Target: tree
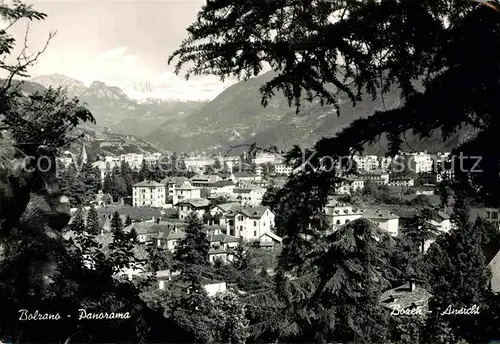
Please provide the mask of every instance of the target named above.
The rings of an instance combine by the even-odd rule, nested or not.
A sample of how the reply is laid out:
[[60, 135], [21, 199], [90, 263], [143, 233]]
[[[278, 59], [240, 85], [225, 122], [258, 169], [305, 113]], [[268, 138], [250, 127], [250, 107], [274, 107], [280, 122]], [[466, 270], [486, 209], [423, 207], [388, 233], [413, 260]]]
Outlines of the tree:
[[153, 245], [148, 248], [148, 270], [151, 272], [155, 272], [170, 269], [172, 265], [173, 261], [172, 253], [167, 249]]
[[203, 279], [210, 276], [209, 272], [210, 268], [209, 258], [208, 254], [210, 245], [202, 222], [195, 214], [191, 214], [187, 219], [188, 225], [185, 231], [186, 235], [183, 239], [179, 241], [174, 254], [174, 267], [176, 271], [180, 271], [180, 281], [186, 284], [181, 296], [173, 306], [172, 317], [180, 326], [185, 326], [189, 332], [193, 333], [193, 341], [207, 343], [213, 341], [213, 322], [216, 320], [211, 318], [213, 310], [213, 306], [203, 285]]
[[113, 181], [111, 171], [107, 170], [106, 169], [103, 185], [103, 193], [107, 194], [112, 195], [113, 191]]
[[176, 270], [181, 272], [180, 273], [181, 278], [193, 288], [197, 290], [202, 289], [201, 284], [202, 279], [208, 277], [207, 274], [210, 264], [208, 254], [210, 245], [205, 232], [203, 222], [194, 214], [190, 214], [187, 219], [188, 226], [186, 227], [185, 236], [178, 244], [175, 251], [174, 257], [176, 261], [174, 265]]
[[[1, 160], [7, 160], [11, 165], [0, 165], [0, 225], [2, 258], [0, 262], [1, 296], [0, 305], [4, 313], [0, 330], [0, 341], [5, 342], [81, 342], [91, 339], [100, 342], [125, 341], [142, 342], [158, 342], [165, 341], [157, 333], [169, 332], [169, 339], [178, 342], [187, 341], [182, 329], [149, 308], [138, 296], [138, 291], [129, 283], [120, 283], [113, 276], [110, 262], [90, 235], [77, 233], [71, 240], [64, 240], [61, 232], [68, 224], [70, 217], [68, 206], [60, 202], [59, 181], [56, 166], [56, 158], [74, 142], [82, 137], [82, 131], [78, 127], [82, 122], [95, 123], [89, 111], [75, 99], [68, 99], [63, 89], [50, 89], [32, 93], [33, 84], [18, 81], [29, 77], [27, 71], [44, 51], [48, 43], [38, 52], [31, 53], [27, 46], [27, 36], [18, 47], [10, 32], [13, 26], [46, 18], [44, 14], [36, 11], [30, 6], [15, 1], [0, 4], [0, 15], [4, 24], [0, 34], [0, 68], [4, 71], [0, 86], [0, 124]], [[80, 307], [96, 313], [105, 309], [111, 312], [130, 312], [130, 321], [94, 322], [77, 322]], [[20, 309], [37, 310], [41, 313], [56, 313], [72, 315], [57, 321], [19, 321]], [[98, 269], [90, 269], [83, 263], [89, 260], [87, 252], [91, 252]], [[156, 329], [146, 330], [145, 324], [153, 325]], [[11, 55], [15, 48], [19, 53], [18, 57]]]
[[73, 218], [73, 220], [70, 226], [70, 229], [75, 232], [82, 233], [86, 231], [85, 221], [84, 220], [83, 210], [80, 206], [80, 208], [78, 208]]
[[[441, 235], [431, 247], [425, 258], [430, 286], [430, 291], [433, 296], [430, 305], [432, 315], [429, 320], [430, 326], [427, 341], [436, 342], [436, 336], [440, 336], [443, 328], [450, 327], [454, 335], [469, 342], [477, 342], [486, 341], [492, 336], [485, 328], [489, 321], [485, 321], [489, 306], [486, 302], [488, 291], [488, 274], [483, 249], [482, 235], [477, 235], [478, 228], [469, 223], [464, 226], [451, 231], [449, 235]], [[478, 315], [456, 316], [446, 316], [440, 315], [451, 305], [456, 309], [473, 305], [479, 306], [482, 313]]]
[[143, 159], [138, 175], [139, 182], [140, 181], [148, 180], [150, 176], [150, 170], [148, 165], [144, 159]]
[[111, 231], [113, 233], [117, 235], [123, 234], [123, 223], [121, 218], [118, 212], [115, 211], [113, 214], [110, 225]]
[[[357, 120], [333, 137], [322, 139], [315, 147], [319, 157], [351, 156], [351, 149], [360, 150], [366, 144], [374, 143], [381, 135], [386, 135], [391, 155], [396, 155], [404, 143], [403, 134], [411, 130], [420, 138], [430, 137], [433, 131], [439, 131], [447, 139], [465, 124], [479, 133], [458, 149], [465, 156], [483, 156], [478, 167], [467, 182], [478, 186], [480, 194], [487, 198], [489, 202], [500, 203], [498, 153], [488, 151], [488, 142], [493, 142], [500, 123], [493, 114], [496, 110], [495, 99], [499, 89], [500, 49], [491, 50], [491, 42], [496, 40], [500, 32], [497, 27], [498, 13], [491, 9], [473, 2], [460, 3], [448, 1], [356, 2], [330, 1], [317, 6], [282, 0], [256, 5], [251, 1], [242, 1], [235, 7], [219, 0], [206, 5], [189, 29], [190, 35], [170, 57], [169, 62], [176, 60], [176, 72], [180, 73], [182, 66], [189, 65], [185, 76], [193, 74], [212, 74], [221, 77], [240, 76], [246, 79], [261, 72], [264, 65], [270, 65], [276, 73], [262, 88], [262, 104], [266, 106], [277, 90], [282, 90], [288, 101], [300, 110], [301, 101], [318, 99], [338, 110], [341, 97], [346, 95], [355, 105], [365, 93], [381, 99], [394, 85], [400, 89], [405, 104], [395, 109], [384, 109], [366, 118]], [[474, 56], [496, 56], [485, 63], [478, 64]], [[465, 158], [463, 172], [469, 171], [476, 162]], [[238, 31], [241, 26], [251, 28], [243, 32]], [[428, 27], [415, 33], [415, 27]], [[467, 80], [466, 85], [456, 80]]]
[[216, 319], [214, 332], [214, 341], [221, 343], [225, 343], [244, 344], [248, 336], [248, 326], [249, 322], [245, 316], [245, 306], [234, 293], [228, 292], [218, 293], [213, 300], [214, 308], [213, 317]]
[[222, 165], [219, 159], [217, 159], [219, 158], [215, 159], [213, 166], [213, 168], [215, 171], [219, 171], [222, 167]]
[[127, 215], [127, 217], [125, 221], [125, 227], [127, 227], [131, 225], [133, 223], [131, 218], [130, 215]]
[[120, 171], [121, 179], [122, 179], [125, 185], [125, 190], [126, 188], [125, 194], [128, 195], [132, 195], [134, 181], [132, 169], [131, 169], [129, 164], [125, 161], [121, 161]]
[[414, 217], [413, 217], [409, 226], [404, 232], [407, 237], [420, 247], [421, 252], [425, 252], [425, 243], [429, 240], [435, 239], [439, 233], [439, 229], [430, 222], [436, 214], [431, 208], [423, 208], [418, 210]]
[[94, 206], [91, 206], [88, 212], [87, 219], [87, 230], [89, 234], [96, 235], [100, 234], [101, 230], [101, 226], [99, 216]]

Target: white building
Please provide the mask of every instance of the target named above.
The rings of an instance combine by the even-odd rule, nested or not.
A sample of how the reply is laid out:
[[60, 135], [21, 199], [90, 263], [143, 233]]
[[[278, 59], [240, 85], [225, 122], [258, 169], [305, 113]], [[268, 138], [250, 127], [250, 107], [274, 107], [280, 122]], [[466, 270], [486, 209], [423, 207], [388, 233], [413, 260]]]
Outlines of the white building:
[[166, 186], [166, 199], [172, 200], [172, 204], [175, 204], [186, 199], [197, 199], [201, 198], [201, 189], [198, 187], [193, 187], [191, 183], [187, 178], [181, 177], [176, 177], [168, 178], [168, 177], [160, 182]]
[[335, 190], [336, 194], [343, 195], [352, 193], [351, 192], [351, 190], [356, 191], [362, 190], [364, 187], [365, 183], [363, 179], [359, 178], [350, 178], [343, 181], [336, 186]]
[[358, 155], [354, 155], [353, 159], [356, 163], [359, 171], [370, 171], [378, 169], [380, 165], [379, 161], [379, 157], [375, 155], [368, 155], [364, 156]]
[[266, 189], [262, 187], [250, 185], [242, 186], [233, 188], [233, 196], [232, 198], [240, 202], [244, 205], [254, 206], [262, 204], [261, 203], [264, 195], [266, 191]]
[[198, 156], [194, 157], [189, 157], [184, 159], [184, 162], [188, 170], [193, 170], [204, 169], [205, 167], [213, 165], [215, 163], [215, 159], [203, 156]]
[[144, 155], [143, 154], [129, 153], [128, 154], [124, 154], [120, 156], [120, 160], [123, 161], [127, 162], [131, 168], [140, 168], [144, 159]]
[[234, 212], [232, 214], [242, 208], [242, 205], [238, 202], [231, 202], [233, 203], [228, 203], [220, 204], [216, 205], [210, 209], [210, 213], [212, 217], [216, 217], [220, 220], [216, 223], [222, 226], [227, 226], [227, 219], [232, 217], [232, 215], [228, 216], [225, 215], [230, 211]]
[[413, 187], [415, 184], [415, 180], [412, 178], [395, 178], [390, 180], [388, 185], [390, 186], [397, 187]]
[[363, 180], [365, 184], [368, 182], [372, 183], [376, 185], [387, 185], [389, 182], [389, 175], [388, 173], [380, 172], [371, 172], [367, 173], [359, 174], [359, 178]]
[[233, 192], [234, 187], [235, 189], [235, 183], [229, 180], [222, 180], [212, 184], [209, 189], [210, 189], [210, 192], [211, 196], [220, 196], [231, 195]]
[[163, 184], [152, 181], [145, 180], [139, 183], [133, 185], [133, 206], [138, 207], [138, 206], [161, 207], [165, 204], [165, 187]]
[[292, 173], [294, 169], [291, 167], [285, 164], [276, 164], [275, 166], [274, 164], [275, 173], [279, 174], [283, 174], [288, 175], [292, 174]]
[[389, 233], [389, 234], [393, 236], [397, 236], [399, 232], [398, 230], [399, 226], [399, 217], [393, 213], [389, 211], [385, 210], [378, 210], [368, 209], [363, 213], [363, 217], [366, 218], [375, 223], [382, 229]]
[[256, 240], [263, 234], [270, 231], [274, 228], [275, 220], [275, 216], [268, 206], [256, 206], [254, 207], [243, 207], [235, 211], [231, 210], [225, 214], [227, 226], [227, 233], [232, 236], [241, 237], [246, 240]]
[[200, 198], [196, 199], [185, 199], [175, 204], [179, 212], [179, 218], [183, 220], [187, 218], [192, 212], [196, 213], [198, 217], [202, 218], [205, 213], [209, 211], [209, 207], [210, 203], [207, 199]]
[[405, 166], [409, 167], [410, 171], [417, 174], [425, 172], [429, 172], [433, 170], [434, 163], [433, 158], [431, 155], [425, 152], [419, 152], [417, 153], [403, 153], [399, 156], [404, 160]]
[[283, 159], [280, 155], [266, 152], [261, 152], [263, 153], [257, 153], [255, 157], [252, 161], [254, 164], [259, 165], [268, 163], [273, 164], [282, 163]]
[[346, 224], [362, 217], [363, 210], [354, 206], [350, 204], [338, 202], [338, 201], [334, 199], [330, 199], [326, 205], [324, 211], [326, 221], [329, 223], [331, 229], [334, 230], [338, 229], [339, 226]]

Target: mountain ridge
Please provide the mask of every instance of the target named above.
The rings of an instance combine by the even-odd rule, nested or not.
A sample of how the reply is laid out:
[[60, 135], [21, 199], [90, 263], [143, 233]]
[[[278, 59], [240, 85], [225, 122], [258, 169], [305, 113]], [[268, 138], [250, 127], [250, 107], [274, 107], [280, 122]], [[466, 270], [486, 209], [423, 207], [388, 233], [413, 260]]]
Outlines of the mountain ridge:
[[[301, 111], [297, 114], [285, 98], [281, 92], [277, 92], [266, 108], [262, 107], [259, 88], [276, 74], [272, 71], [235, 84], [227, 88], [213, 100], [198, 110], [187, 116], [184, 125], [174, 128], [168, 125], [163, 125], [146, 136], [147, 139], [173, 151], [239, 153], [253, 143], [262, 148], [275, 146], [280, 150], [287, 151], [295, 145], [311, 148], [320, 138], [333, 136], [357, 119], [368, 117], [377, 111], [395, 108], [403, 103], [400, 91], [393, 87], [382, 98], [372, 99], [372, 95], [364, 94], [354, 107], [347, 95], [340, 95], [339, 101], [340, 111], [338, 116], [333, 105], [321, 105], [319, 101], [302, 102]], [[426, 140], [421, 140], [410, 132], [406, 133], [402, 149], [408, 151], [419, 150], [436, 151], [449, 151], [472, 134], [471, 128], [466, 128], [443, 142], [437, 132]], [[365, 152], [382, 155], [387, 152], [387, 141], [384, 136], [373, 145], [365, 147]]]

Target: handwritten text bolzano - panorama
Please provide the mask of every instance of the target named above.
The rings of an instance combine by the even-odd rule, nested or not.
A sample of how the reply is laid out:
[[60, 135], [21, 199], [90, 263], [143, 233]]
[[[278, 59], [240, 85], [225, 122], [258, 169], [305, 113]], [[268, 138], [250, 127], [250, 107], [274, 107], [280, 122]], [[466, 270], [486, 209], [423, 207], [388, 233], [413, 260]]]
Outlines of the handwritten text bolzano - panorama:
[[[97, 313], [88, 312], [84, 309], [79, 309], [78, 320], [102, 320], [125, 319], [130, 319], [130, 316], [129, 312], [121, 313], [115, 313], [113, 312], [109, 313], [105, 312]], [[19, 321], [46, 320], [59, 320], [63, 317], [58, 313], [41, 313], [37, 310], [30, 312], [26, 309], [19, 310], [19, 314], [20, 312]]]

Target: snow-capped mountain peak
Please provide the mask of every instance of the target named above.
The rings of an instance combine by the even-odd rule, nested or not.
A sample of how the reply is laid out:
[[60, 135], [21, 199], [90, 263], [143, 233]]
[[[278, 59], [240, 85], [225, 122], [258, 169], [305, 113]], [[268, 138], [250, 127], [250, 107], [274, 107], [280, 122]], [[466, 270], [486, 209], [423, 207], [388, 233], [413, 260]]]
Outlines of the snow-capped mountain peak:
[[86, 85], [82, 82], [78, 80], [71, 78], [61, 74], [57, 74], [44, 75], [36, 76], [30, 80], [47, 88], [51, 86], [54, 87], [61, 87], [66, 89], [68, 96], [73, 97], [77, 97], [81, 95], [87, 89]]

